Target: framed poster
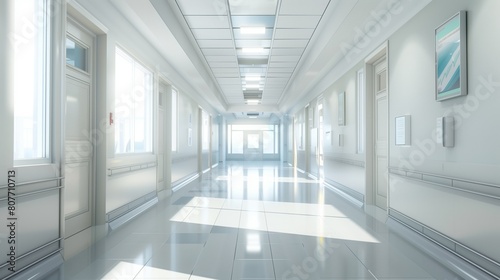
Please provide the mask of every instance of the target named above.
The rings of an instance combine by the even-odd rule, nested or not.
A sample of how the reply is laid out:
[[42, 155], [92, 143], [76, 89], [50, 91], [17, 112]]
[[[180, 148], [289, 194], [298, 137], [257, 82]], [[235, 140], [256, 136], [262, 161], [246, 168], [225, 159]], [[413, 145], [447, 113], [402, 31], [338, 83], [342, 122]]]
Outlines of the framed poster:
[[435, 100], [440, 101], [455, 97], [467, 95], [467, 76], [466, 21], [466, 11], [461, 11], [455, 15], [440, 26], [435, 31]]
[[406, 115], [404, 116], [400, 116], [395, 118], [395, 145], [410, 145], [411, 143], [411, 117], [410, 115]]
[[338, 94], [338, 125], [341, 126], [345, 126], [345, 92], [342, 92]]

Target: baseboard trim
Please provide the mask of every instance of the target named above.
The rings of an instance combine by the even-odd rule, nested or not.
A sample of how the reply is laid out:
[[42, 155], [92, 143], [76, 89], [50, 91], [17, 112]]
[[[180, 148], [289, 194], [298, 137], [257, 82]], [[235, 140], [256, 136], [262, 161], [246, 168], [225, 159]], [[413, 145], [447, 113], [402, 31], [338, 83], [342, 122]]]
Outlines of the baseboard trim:
[[343, 198], [359, 208], [362, 208], [364, 205], [364, 196], [360, 199], [361, 198], [357, 195], [352, 195], [352, 192], [347, 191], [348, 188], [344, 186], [340, 187], [338, 186], [341, 184], [334, 184], [333, 185], [331, 181], [325, 181], [324, 184], [325, 187]]
[[114, 230], [123, 225], [137, 216], [144, 212], [153, 206], [158, 203], [158, 197], [154, 197], [154, 198], [130, 211], [118, 217], [111, 221], [108, 221], [110, 231]]
[[438, 257], [438, 260], [444, 259], [446, 265], [449, 265], [449, 269], [460, 275], [463, 275], [466, 280], [473, 276], [477, 279], [495, 279], [500, 280], [500, 265], [487, 257], [436, 231], [416, 221], [394, 209], [390, 208], [389, 213], [388, 226], [393, 227], [399, 231], [404, 232], [403, 236], [408, 238], [409, 242], [416, 238], [410, 238], [410, 234], [421, 239], [418, 242], [419, 247], [424, 246], [426, 251], [433, 250], [432, 252], [428, 252], [430, 255]]
[[179, 190], [185, 186], [192, 182], [200, 177], [200, 174], [198, 173], [191, 176], [184, 180], [172, 187], [172, 192], [175, 192]]

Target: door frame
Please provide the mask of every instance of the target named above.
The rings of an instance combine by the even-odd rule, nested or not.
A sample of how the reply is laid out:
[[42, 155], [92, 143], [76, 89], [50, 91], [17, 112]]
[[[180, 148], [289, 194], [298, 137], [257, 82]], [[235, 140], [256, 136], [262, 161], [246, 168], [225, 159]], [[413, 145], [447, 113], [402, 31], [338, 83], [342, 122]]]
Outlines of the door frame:
[[[66, 15], [66, 28], [64, 40], [69, 37], [80, 43], [84, 43], [80, 37], [87, 36], [92, 39], [92, 44], [88, 46], [90, 50], [87, 58], [88, 74], [76, 68], [69, 66], [65, 63], [64, 70], [64, 96], [63, 100], [66, 109], [66, 94], [68, 78], [83, 81], [88, 78], [90, 92], [89, 95], [89, 131], [86, 137], [90, 143], [91, 155], [88, 183], [88, 208], [88, 213], [90, 220], [88, 227], [80, 228], [75, 232], [68, 232], [68, 220], [72, 220], [69, 224], [78, 225], [84, 222], [82, 214], [71, 215], [67, 218], [65, 212], [65, 207], [61, 209], [65, 221], [64, 228], [64, 237], [67, 238], [77, 234], [84, 230], [95, 225], [95, 212], [96, 168], [96, 152], [95, 148], [98, 140], [93, 136], [93, 132], [96, 131], [96, 88], [97, 36], [94, 32], [90, 30], [77, 19], [70, 15]], [[62, 135], [63, 150], [66, 151], [66, 124], [67, 120], [65, 117], [63, 128], [64, 133]], [[67, 177], [66, 170], [66, 157], [61, 166], [65, 177]], [[76, 33], [86, 34], [85, 35], [71, 34], [69, 24], [76, 29]], [[63, 193], [62, 198], [65, 206], [65, 196]], [[65, 186], [67, 181], [65, 178]], [[74, 228], [71, 225], [69, 228]]]
[[[390, 79], [389, 62], [389, 43], [386, 41], [369, 55], [365, 60], [364, 73], [365, 71], [365, 90], [366, 102], [365, 111], [366, 109], [365, 120], [366, 127], [365, 134], [366, 138], [365, 161], [365, 205], [376, 205], [376, 184], [375, 182], [376, 178], [375, 169], [376, 171], [375, 144], [375, 122], [374, 124], [375, 116], [374, 108], [375, 104], [374, 79], [375, 71], [375, 65], [380, 59], [385, 57], [387, 65], [387, 90], [388, 110], [390, 113], [390, 88], [388, 83]], [[387, 202], [386, 209], [389, 209], [390, 202], [389, 182], [387, 188]], [[390, 158], [389, 139], [387, 145], [388, 159]], [[388, 128], [390, 123], [389, 116], [388, 114]], [[388, 129], [388, 133], [390, 133], [390, 129]], [[387, 134], [387, 140], [389, 137]]]
[[[89, 12], [74, 0], [68, 0], [63, 12], [67, 16], [63, 19], [61, 42], [61, 47], [64, 58], [61, 62], [62, 72], [61, 78], [66, 79], [65, 45], [66, 35], [66, 21], [70, 18], [75, 21], [95, 35], [94, 49], [93, 74], [93, 107], [93, 114], [95, 119], [94, 128], [90, 135], [92, 137], [94, 146], [93, 190], [92, 201], [93, 212], [92, 219], [92, 226], [106, 224], [106, 183], [107, 179], [106, 164], [106, 150], [108, 139], [106, 131], [108, 124], [108, 109], [106, 105], [107, 79], [107, 38], [108, 28], [103, 24]], [[62, 193], [60, 205], [61, 219], [61, 236], [65, 238], [64, 192]], [[65, 119], [61, 120], [61, 142], [64, 143], [65, 131]], [[64, 145], [61, 145], [62, 156], [61, 159], [61, 165], [62, 177], [64, 177]], [[61, 103], [66, 99], [65, 90], [65, 83], [62, 83], [62, 90]], [[102, 232], [98, 231], [96, 237], [97, 238], [106, 234], [106, 230]], [[61, 104], [65, 109], [65, 103]]]
[[[264, 157], [263, 150], [263, 131], [259, 130], [247, 130], [243, 131], [243, 153], [244, 161], [253, 160], [262, 161]], [[255, 148], [250, 149], [249, 147], [248, 149], [248, 135], [250, 134], [255, 135], [259, 135], [258, 143], [259, 147], [255, 149]], [[257, 154], [260, 158], [259, 159], [247, 158], [248, 156], [248, 150], [258, 150]]]

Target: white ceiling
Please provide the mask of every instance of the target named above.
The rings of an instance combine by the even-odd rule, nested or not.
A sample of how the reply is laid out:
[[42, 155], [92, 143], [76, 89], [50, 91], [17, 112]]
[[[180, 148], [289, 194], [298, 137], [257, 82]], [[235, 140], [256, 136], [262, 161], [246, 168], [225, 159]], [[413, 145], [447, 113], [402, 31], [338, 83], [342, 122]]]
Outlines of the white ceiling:
[[[206, 60], [229, 106], [242, 105], [249, 99], [258, 99], [262, 105], [272, 105], [277, 106], [293, 73], [331, 0], [257, 0], [171, 0], [170, 4], [173, 9], [178, 9]], [[263, 34], [242, 34], [241, 28], [256, 27], [266, 27]], [[248, 75], [258, 76], [260, 81], [247, 82], [244, 78]], [[244, 48], [262, 48], [258, 53], [244, 53]], [[256, 85], [257, 88], [249, 89], [249, 85]]]
[[[259, 117], [269, 117], [273, 113], [278, 115], [289, 112], [296, 104], [311, 99], [321, 93], [330, 85], [334, 78], [353, 66], [381, 43], [400, 26], [431, 1], [398, 1], [398, 14], [391, 14], [389, 24], [383, 25], [378, 35], [368, 38], [371, 45], [353, 53], [352, 47], [356, 42], [356, 32], [375, 20], [374, 13], [388, 10], [395, 1], [389, 0], [148, 0], [113, 0], [113, 4], [152, 42], [185, 80], [196, 90], [197, 94], [222, 113], [242, 116], [246, 112], [260, 112]], [[265, 34], [241, 34], [240, 28], [247, 26], [265, 26]], [[261, 98], [261, 105], [246, 105], [244, 93], [248, 93], [247, 98]], [[263, 47], [262, 53], [243, 54], [242, 48]], [[245, 82], [246, 73], [261, 76], [260, 82]], [[246, 84], [258, 84], [260, 88], [244, 90]], [[347, 44], [351, 49], [345, 50]]]

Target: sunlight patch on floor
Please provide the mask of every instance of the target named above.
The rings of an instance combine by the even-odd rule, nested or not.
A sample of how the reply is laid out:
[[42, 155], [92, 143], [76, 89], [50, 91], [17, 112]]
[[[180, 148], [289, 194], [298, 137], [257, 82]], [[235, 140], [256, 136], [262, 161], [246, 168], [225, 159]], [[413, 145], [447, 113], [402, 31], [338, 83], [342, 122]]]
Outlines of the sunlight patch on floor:
[[261, 231], [318, 237], [321, 237], [375, 243], [379, 243], [379, 240], [332, 205], [326, 204], [318, 204], [249, 200], [238, 200], [204, 197], [194, 197], [169, 220], [169, 221], [206, 225], [236, 228]]

